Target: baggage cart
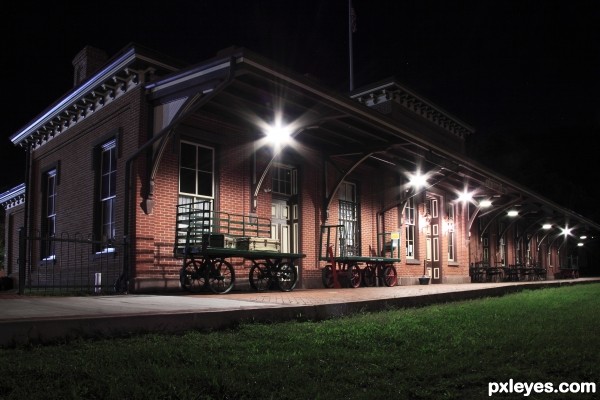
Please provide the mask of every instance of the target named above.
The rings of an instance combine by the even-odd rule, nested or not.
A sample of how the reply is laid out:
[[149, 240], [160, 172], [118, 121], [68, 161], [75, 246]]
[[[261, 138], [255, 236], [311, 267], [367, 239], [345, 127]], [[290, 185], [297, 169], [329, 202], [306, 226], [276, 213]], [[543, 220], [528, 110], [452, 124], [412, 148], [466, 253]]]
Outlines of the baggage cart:
[[[249, 277], [251, 287], [257, 290], [265, 290], [274, 286], [283, 291], [290, 291], [295, 288], [298, 278], [297, 261], [306, 255], [299, 253], [281, 253], [278, 241], [271, 239], [271, 224], [270, 220], [253, 216], [211, 211], [211, 202], [205, 201], [178, 206], [174, 250], [174, 255], [183, 260], [180, 272], [180, 284], [183, 289], [193, 292], [199, 292], [208, 287], [214, 293], [227, 293], [233, 289], [235, 282], [235, 271], [230, 261], [233, 257], [251, 261]], [[237, 248], [238, 240], [242, 244]]]
[[386, 241], [382, 246], [381, 254], [385, 254], [386, 250], [390, 252], [389, 256], [364, 256], [348, 255], [346, 244], [347, 240], [344, 225], [324, 225], [321, 230], [320, 253], [320, 260], [329, 262], [322, 270], [322, 284], [327, 288], [351, 287], [384, 285], [389, 287], [397, 285], [397, 271], [393, 263], [400, 261], [399, 257], [394, 257], [397, 252], [400, 238], [398, 233], [393, 233], [378, 235], [383, 241], [388, 235], [391, 241]]

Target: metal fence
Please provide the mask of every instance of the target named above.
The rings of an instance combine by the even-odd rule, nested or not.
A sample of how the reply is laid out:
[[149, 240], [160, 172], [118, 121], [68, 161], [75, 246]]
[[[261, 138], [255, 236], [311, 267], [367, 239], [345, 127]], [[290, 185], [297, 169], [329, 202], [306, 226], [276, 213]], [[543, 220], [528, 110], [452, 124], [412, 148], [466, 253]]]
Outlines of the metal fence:
[[44, 237], [38, 234], [27, 237], [22, 229], [20, 233], [19, 248], [19, 292], [30, 294], [91, 294], [102, 295], [119, 293], [121, 289], [117, 283], [124, 270], [127, 246], [123, 243], [96, 241], [78, 234], [63, 234], [50, 237]]

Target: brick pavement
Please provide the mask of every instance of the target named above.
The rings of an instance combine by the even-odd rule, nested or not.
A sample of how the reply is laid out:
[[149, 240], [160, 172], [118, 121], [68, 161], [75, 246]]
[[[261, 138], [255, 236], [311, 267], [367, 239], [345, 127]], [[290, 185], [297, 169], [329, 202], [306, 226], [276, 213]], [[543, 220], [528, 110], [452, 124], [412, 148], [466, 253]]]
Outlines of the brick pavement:
[[291, 292], [268, 291], [259, 293], [242, 291], [222, 295], [206, 294], [131, 295], [76, 297], [45, 297], [21, 296], [10, 293], [0, 294], [0, 346], [28, 343], [47, 343], [77, 337], [109, 337], [142, 332], [179, 332], [191, 329], [218, 329], [231, 326], [243, 321], [286, 321], [300, 318], [318, 320], [359, 312], [408, 307], [502, 295], [527, 289], [599, 282], [600, 278], [581, 278], [572, 280], [556, 280], [536, 282], [520, 282], [424, 285], [387, 287], [295, 290]]

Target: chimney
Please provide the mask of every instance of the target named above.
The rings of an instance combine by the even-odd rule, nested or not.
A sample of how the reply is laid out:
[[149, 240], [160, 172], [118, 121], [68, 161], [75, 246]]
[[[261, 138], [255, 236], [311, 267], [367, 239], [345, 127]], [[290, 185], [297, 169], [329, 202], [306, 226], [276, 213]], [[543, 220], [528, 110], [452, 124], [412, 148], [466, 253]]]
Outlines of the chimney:
[[108, 59], [108, 55], [104, 51], [88, 45], [81, 50], [74, 58], [72, 62], [74, 69], [74, 85], [75, 87], [99, 70], [105, 63]]

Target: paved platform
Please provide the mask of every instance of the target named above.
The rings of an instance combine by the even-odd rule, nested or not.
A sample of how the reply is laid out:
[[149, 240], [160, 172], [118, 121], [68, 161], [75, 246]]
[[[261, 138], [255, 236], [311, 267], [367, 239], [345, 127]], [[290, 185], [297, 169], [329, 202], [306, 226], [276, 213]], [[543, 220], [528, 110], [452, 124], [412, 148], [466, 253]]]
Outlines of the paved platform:
[[319, 320], [364, 311], [374, 311], [392, 308], [412, 307], [438, 303], [502, 295], [528, 289], [600, 282], [600, 278], [581, 278], [572, 280], [553, 280], [549, 281], [424, 285], [387, 287], [296, 290], [289, 292], [270, 291], [264, 292], [233, 292], [223, 295], [210, 294], [126, 295], [78, 297], [45, 297], [0, 293], [0, 346], [33, 343], [48, 343], [80, 337], [113, 337], [145, 332], [180, 332], [192, 329], [214, 330], [234, 326], [239, 323], [255, 321], [268, 322], [292, 320]]

